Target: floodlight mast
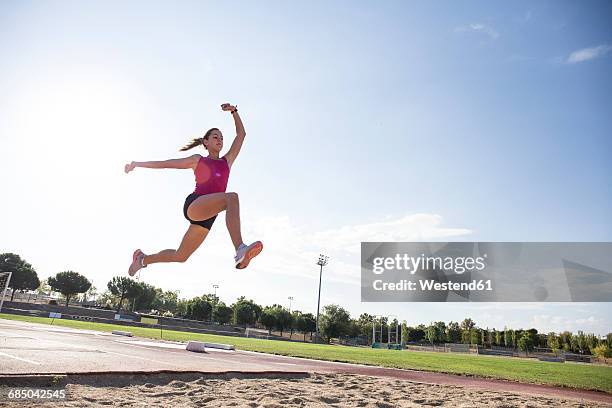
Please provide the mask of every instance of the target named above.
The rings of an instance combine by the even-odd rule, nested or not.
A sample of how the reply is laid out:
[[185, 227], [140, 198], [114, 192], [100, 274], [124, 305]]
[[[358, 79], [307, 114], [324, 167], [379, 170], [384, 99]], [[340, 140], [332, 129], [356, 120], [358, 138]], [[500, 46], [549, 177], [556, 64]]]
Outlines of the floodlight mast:
[[318, 293], [317, 311], [316, 324], [316, 331], [315, 342], [319, 344], [320, 335], [319, 324], [320, 304], [321, 284], [322, 276], [322, 272], [323, 266], [327, 265], [329, 257], [320, 253], [318, 260], [316, 264], [320, 266], [320, 275]]

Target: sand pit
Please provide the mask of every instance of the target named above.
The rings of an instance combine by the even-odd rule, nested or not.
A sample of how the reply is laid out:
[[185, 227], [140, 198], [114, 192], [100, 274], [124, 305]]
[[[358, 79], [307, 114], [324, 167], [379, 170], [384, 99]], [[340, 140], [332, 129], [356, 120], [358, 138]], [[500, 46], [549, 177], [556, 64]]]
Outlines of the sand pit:
[[[601, 407], [608, 406], [596, 403], [504, 392], [494, 392], [454, 386], [431, 385], [392, 379], [346, 374], [316, 374], [267, 378], [234, 375], [223, 378], [217, 376], [159, 374], [155, 375], [100, 377], [75, 376], [69, 379], [66, 387], [68, 400], [42, 403], [36, 402], [36, 406], [48, 407], [55, 406], [78, 407], [116, 406], [139, 407], [157, 406], [162, 407], [257, 407], [275, 408], [296, 407], [350, 407], [383, 408], [436, 406], [443, 407]], [[22, 407], [24, 402], [8, 402], [0, 400], [0, 407]]]

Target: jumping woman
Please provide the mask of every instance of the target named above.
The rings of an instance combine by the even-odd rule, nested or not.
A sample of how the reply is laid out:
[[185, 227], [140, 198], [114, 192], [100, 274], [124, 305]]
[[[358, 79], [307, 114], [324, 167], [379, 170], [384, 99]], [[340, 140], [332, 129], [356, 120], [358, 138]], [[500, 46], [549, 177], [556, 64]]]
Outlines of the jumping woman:
[[195, 191], [186, 198], [183, 209], [184, 216], [191, 224], [186, 232], [178, 249], [167, 249], [147, 256], [138, 248], [133, 254], [133, 259], [128, 271], [132, 277], [137, 271], [151, 264], [166, 262], [185, 262], [203, 242], [208, 234], [218, 214], [225, 210], [227, 228], [236, 251], [235, 262], [238, 269], [246, 268], [251, 260], [263, 250], [263, 244], [259, 241], [245, 246], [241, 235], [238, 193], [226, 191], [230, 170], [242, 146], [246, 133], [236, 107], [227, 103], [221, 105], [222, 110], [231, 112], [234, 120], [237, 134], [228, 152], [221, 159], [219, 156], [223, 146], [223, 135], [218, 128], [210, 128], [202, 138], [194, 139], [179, 151], [185, 151], [201, 145], [209, 152], [206, 157], [196, 154], [185, 158], [162, 161], [132, 162], [124, 166], [127, 174], [136, 167], [151, 168], [193, 169], [196, 183]]

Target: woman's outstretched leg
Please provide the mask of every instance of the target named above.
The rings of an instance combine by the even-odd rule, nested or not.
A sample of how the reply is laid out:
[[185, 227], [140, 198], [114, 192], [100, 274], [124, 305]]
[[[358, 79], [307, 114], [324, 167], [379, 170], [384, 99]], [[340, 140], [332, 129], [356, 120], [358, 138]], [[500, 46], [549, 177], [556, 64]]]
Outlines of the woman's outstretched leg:
[[208, 234], [209, 230], [201, 226], [192, 224], [185, 234], [178, 249], [167, 249], [151, 255], [146, 255], [139, 250], [135, 251], [133, 262], [129, 269], [130, 276], [133, 276], [140, 268], [154, 263], [171, 262], [185, 262], [191, 255], [203, 242]]

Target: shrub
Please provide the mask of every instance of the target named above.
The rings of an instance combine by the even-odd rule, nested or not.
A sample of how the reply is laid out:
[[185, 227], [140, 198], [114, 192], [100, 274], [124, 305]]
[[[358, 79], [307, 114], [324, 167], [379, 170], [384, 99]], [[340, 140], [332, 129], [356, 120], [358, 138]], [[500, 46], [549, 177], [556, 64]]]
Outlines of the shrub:
[[608, 358], [612, 357], [612, 350], [604, 343], [602, 343], [591, 350], [593, 354], [594, 355], [600, 358], [604, 357]]

